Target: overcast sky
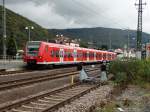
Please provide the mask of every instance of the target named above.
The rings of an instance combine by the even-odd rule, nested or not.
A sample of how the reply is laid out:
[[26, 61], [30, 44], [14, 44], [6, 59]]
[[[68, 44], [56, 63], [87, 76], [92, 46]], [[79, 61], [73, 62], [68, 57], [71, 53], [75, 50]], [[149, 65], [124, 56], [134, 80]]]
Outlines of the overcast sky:
[[[15, 12], [20, 14], [28, 18], [42, 26], [46, 28], [73, 28], [94, 27], [101, 27], [118, 28], [125, 29], [129, 28], [132, 29], [136, 29], [137, 27], [137, 10], [135, 6], [134, 7], [135, 2], [139, 3], [135, 0], [6, 0], [6, 7], [14, 11]], [[143, 2], [147, 1], [147, 6], [144, 7], [143, 20], [143, 31], [149, 33], [150, 33], [150, 0], [143, 0]]]

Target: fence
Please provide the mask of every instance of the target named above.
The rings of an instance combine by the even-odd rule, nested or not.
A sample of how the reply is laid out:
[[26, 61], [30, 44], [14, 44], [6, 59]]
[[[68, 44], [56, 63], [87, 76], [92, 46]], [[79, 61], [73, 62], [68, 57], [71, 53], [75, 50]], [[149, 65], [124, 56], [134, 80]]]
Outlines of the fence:
[[[6, 58], [6, 60], [22, 60], [23, 56], [22, 55], [18, 56], [13, 56], [7, 55]], [[4, 56], [2, 55], [0, 55], [0, 59], [4, 59]]]

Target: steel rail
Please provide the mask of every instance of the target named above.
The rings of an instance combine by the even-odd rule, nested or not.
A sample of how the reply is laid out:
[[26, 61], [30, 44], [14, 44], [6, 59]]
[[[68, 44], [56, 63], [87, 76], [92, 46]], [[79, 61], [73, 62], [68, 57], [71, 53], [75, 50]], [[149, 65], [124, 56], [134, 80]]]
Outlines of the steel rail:
[[[72, 75], [76, 75], [79, 74], [79, 71], [73, 72], [71, 70], [71, 74], [70, 72], [66, 73], [58, 74], [48, 75], [37, 77], [25, 79], [18, 80], [12, 81], [5, 83], [7, 82], [3, 83], [0, 83], [0, 91], [4, 91], [5, 90], [19, 87], [24, 86], [30, 85], [35, 83], [39, 83], [40, 81], [40, 83], [45, 81], [57, 79], [70, 76]], [[90, 69], [92, 70], [87, 70], [87, 72], [92, 72], [93, 71], [94, 72], [100, 70], [98, 69]]]
[[[96, 85], [83, 85], [79, 83], [74, 83], [76, 84], [66, 86], [55, 90], [51, 91], [50, 90], [39, 94], [35, 96], [33, 96], [19, 100], [20, 101], [12, 102], [11, 104], [1, 105], [0, 107], [0, 111], [5, 112], [16, 112], [23, 111], [21, 112], [25, 111], [21, 109], [27, 109], [31, 111], [29, 112], [34, 112], [38, 110], [38, 112], [52, 112], [56, 109], [57, 109], [67, 103], [73, 101], [73, 100], [78, 98], [89, 92], [94, 89], [95, 89], [100, 86], [100, 84]], [[43, 107], [42, 104], [45, 105], [47, 106], [45, 107]], [[54, 99], [54, 100], [52, 99], [53, 97]], [[38, 102], [41, 101], [41, 103]], [[48, 99], [50, 100], [47, 100]], [[39, 106], [40, 105], [42, 106]]]

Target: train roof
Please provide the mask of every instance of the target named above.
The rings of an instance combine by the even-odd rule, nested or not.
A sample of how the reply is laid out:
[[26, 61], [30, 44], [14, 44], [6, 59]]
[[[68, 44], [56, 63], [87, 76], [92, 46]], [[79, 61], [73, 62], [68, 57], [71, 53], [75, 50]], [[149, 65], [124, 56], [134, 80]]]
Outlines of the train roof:
[[113, 54], [111, 53], [115, 54], [116, 54], [116, 53], [108, 51], [99, 50], [86, 48], [78, 47], [76, 47], [64, 45], [53, 43], [46, 42], [42, 41], [30, 41], [32, 44], [32, 42], [35, 43], [33, 42], [37, 43], [35, 42], [40, 43], [51, 46], [52, 47], [59, 47], [64, 48], [77, 49], [81, 50], [94, 51], [99, 52], [100, 51], [105, 53], [109, 53]]

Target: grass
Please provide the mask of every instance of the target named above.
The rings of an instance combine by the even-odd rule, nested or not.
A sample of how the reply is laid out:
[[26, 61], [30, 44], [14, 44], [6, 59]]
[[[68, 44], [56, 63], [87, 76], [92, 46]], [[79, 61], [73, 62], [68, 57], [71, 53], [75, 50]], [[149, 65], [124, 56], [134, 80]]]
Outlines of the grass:
[[101, 108], [98, 108], [94, 111], [97, 112], [115, 112], [117, 106], [115, 102], [112, 102], [108, 104]]

